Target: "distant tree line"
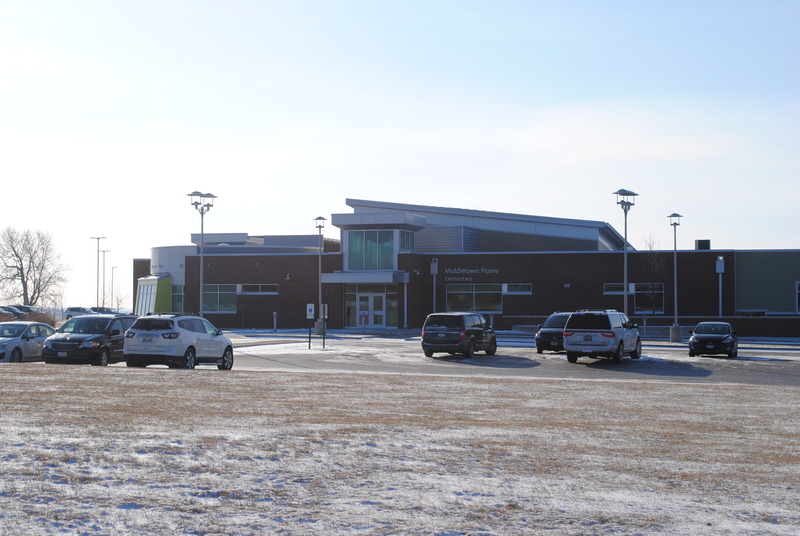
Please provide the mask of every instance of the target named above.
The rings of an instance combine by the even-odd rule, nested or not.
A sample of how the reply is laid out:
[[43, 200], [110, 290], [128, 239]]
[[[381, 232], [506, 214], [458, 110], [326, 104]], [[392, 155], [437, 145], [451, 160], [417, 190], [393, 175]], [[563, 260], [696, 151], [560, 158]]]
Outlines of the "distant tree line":
[[65, 269], [56, 250], [51, 235], [42, 231], [20, 230], [6, 228], [0, 235], [0, 293], [5, 301], [34, 306], [41, 306], [59, 303], [63, 290], [63, 286], [66, 282]]

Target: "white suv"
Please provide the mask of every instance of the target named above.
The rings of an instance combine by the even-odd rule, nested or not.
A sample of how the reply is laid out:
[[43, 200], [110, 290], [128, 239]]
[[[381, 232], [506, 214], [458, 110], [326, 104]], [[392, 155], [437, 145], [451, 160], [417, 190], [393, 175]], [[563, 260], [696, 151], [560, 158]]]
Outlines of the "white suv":
[[616, 362], [620, 362], [625, 354], [629, 354], [633, 360], [641, 357], [641, 342], [638, 331], [638, 325], [630, 321], [625, 314], [614, 310], [579, 310], [571, 315], [564, 328], [564, 348], [567, 353], [567, 358], [570, 363], [575, 363], [579, 356], [602, 357], [610, 357]]
[[166, 365], [172, 368], [181, 368], [192, 369], [199, 364], [217, 365], [220, 370], [230, 370], [233, 366], [232, 342], [207, 320], [199, 316], [179, 314], [157, 314], [139, 317], [126, 333], [123, 351], [127, 367], [143, 367], [154, 364]]

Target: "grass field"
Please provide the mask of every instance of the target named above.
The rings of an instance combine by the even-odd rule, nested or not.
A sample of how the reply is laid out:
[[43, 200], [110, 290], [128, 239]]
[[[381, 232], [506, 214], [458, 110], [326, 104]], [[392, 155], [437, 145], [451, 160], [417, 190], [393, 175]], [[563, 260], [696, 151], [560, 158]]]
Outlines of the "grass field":
[[1, 534], [149, 534], [431, 534], [435, 535], [526, 534], [740, 534], [793, 535], [800, 533], [800, 389], [701, 384], [499, 379], [397, 375], [237, 372], [49, 366], [38, 364], [0, 364]]

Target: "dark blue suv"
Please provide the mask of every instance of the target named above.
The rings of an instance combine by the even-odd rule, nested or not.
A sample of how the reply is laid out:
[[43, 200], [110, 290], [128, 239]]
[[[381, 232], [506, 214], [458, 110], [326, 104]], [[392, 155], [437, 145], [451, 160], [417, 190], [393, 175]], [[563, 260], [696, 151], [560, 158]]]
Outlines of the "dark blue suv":
[[435, 352], [445, 352], [451, 354], [461, 353], [468, 358], [473, 357], [475, 351], [482, 351], [489, 356], [496, 354], [497, 346], [495, 334], [491, 326], [481, 314], [464, 312], [455, 313], [433, 313], [427, 317], [422, 330], [422, 347], [426, 357], [432, 357]]

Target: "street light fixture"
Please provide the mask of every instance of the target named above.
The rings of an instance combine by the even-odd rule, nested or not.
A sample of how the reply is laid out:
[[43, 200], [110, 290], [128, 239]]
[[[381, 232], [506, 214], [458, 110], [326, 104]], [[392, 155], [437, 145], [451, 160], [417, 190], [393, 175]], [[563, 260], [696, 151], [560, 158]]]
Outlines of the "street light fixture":
[[617, 196], [617, 202], [621, 207], [624, 213], [624, 244], [623, 255], [624, 271], [623, 292], [624, 300], [623, 311], [627, 316], [628, 312], [628, 270], [627, 253], [628, 249], [627, 226], [627, 219], [629, 210], [635, 204], [633, 198], [639, 195], [631, 190], [621, 189], [613, 193]]
[[200, 266], [199, 277], [199, 315], [203, 317], [204, 301], [204, 216], [213, 206], [216, 196], [210, 193], [202, 193], [197, 190], [187, 195], [191, 198], [191, 203], [200, 214], [201, 220]]
[[323, 312], [322, 278], [322, 257], [324, 240], [323, 242], [322, 230], [325, 224], [326, 218], [319, 216], [314, 219], [319, 233], [319, 251], [318, 296], [318, 304], [319, 308], [317, 314], [316, 334], [325, 334], [325, 324]]
[[677, 213], [674, 213], [668, 216], [670, 224], [673, 228], [674, 242], [674, 254], [673, 259], [674, 281], [673, 289], [674, 297], [674, 321], [673, 325], [670, 329], [670, 338], [671, 342], [682, 342], [682, 334], [681, 329], [678, 323], [678, 282], [677, 259], [677, 228], [680, 224], [681, 215]]
[[89, 238], [93, 240], [97, 240], [97, 268], [96, 272], [97, 276], [96, 291], [96, 302], [95, 306], [98, 307], [100, 304], [100, 240], [105, 239], [107, 237], [98, 236]]

